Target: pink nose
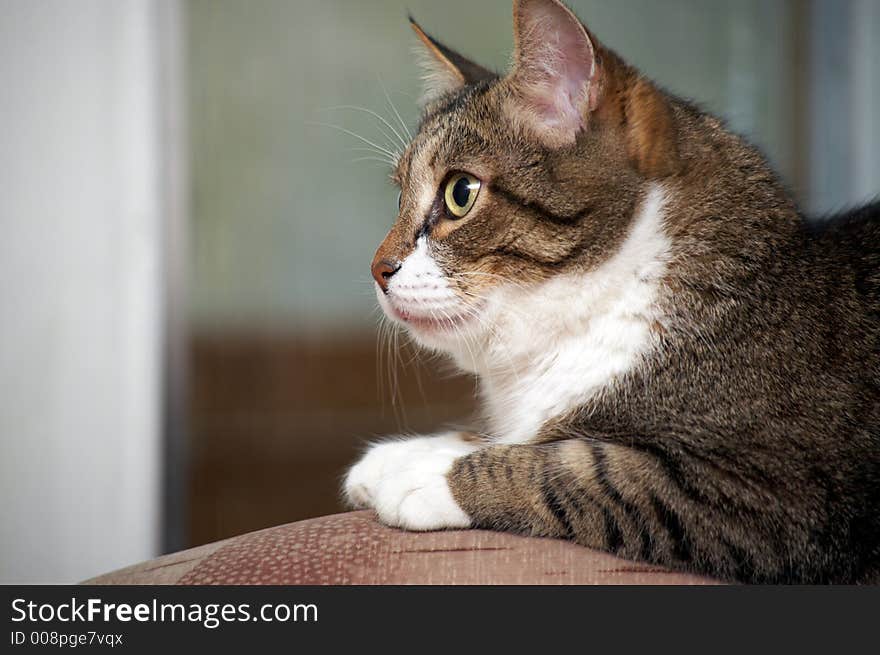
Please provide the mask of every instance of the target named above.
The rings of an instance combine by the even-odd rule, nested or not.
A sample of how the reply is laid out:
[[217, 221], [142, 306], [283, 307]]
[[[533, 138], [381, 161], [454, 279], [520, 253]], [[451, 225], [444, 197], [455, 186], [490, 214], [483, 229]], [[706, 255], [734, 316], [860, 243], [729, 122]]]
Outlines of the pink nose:
[[372, 276], [383, 292], [387, 292], [387, 287], [390, 279], [400, 268], [400, 264], [391, 262], [386, 259], [382, 259], [373, 263], [371, 268]]

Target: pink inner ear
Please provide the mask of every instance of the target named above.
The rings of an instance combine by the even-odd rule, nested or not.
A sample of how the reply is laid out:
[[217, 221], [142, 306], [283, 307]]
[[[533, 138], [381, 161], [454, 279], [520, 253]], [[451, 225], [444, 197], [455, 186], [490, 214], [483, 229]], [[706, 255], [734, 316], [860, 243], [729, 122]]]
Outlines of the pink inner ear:
[[521, 1], [518, 30], [517, 75], [521, 78], [525, 97], [531, 109], [547, 127], [576, 131], [582, 127], [587, 104], [588, 85], [593, 76], [595, 66], [593, 48], [585, 31], [573, 14], [552, 0]]

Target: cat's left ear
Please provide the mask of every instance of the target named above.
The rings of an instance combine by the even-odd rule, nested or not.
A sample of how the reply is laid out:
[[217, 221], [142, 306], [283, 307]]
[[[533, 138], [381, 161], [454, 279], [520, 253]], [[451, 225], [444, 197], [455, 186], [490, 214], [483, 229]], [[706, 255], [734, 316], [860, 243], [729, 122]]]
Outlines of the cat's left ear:
[[409, 20], [412, 28], [422, 43], [420, 63], [424, 71], [423, 76], [424, 85], [422, 99], [422, 104], [426, 104], [441, 96], [478, 82], [496, 77], [495, 74], [440, 43], [424, 31], [410, 15]]

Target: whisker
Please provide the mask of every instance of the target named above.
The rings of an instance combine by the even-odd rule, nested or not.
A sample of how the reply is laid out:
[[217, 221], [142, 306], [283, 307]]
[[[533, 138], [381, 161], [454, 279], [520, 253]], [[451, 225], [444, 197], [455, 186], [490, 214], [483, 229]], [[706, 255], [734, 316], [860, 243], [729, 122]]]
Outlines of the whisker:
[[371, 161], [381, 163], [386, 166], [394, 167], [395, 163], [383, 158], [377, 157], [360, 157], [352, 160], [351, 161], [352, 164], [368, 161]]
[[401, 366], [401, 357], [399, 343], [400, 329], [395, 329], [393, 333], [394, 369], [393, 368], [394, 380], [394, 390], [393, 397], [397, 408], [402, 419], [402, 426], [399, 428], [404, 431], [408, 431], [408, 420], [404, 400], [400, 386], [399, 377]]
[[511, 279], [500, 275], [482, 271], [459, 271], [453, 275], [453, 277], [462, 276], [475, 276], [484, 277], [500, 281], [520, 289], [526, 290], [528, 287], [523, 282]]
[[370, 140], [344, 127], [326, 123], [310, 123], [310, 125], [335, 129], [343, 133], [353, 137], [370, 146], [376, 149], [377, 152], [387, 155], [396, 161], [399, 160], [400, 154], [399, 152], [395, 152], [377, 144]]
[[374, 154], [378, 156], [382, 156], [386, 161], [393, 162], [390, 158], [369, 147], [359, 146], [350, 148], [348, 149], [354, 152], [361, 152], [370, 153]]
[[489, 330], [495, 338], [494, 344], [501, 348], [503, 354], [507, 360], [507, 372], [511, 372], [518, 383], [519, 381], [519, 376], [517, 368], [514, 362], [509, 348], [499, 333], [496, 326], [484, 316], [479, 313], [474, 307], [465, 307], [466, 314], [476, 319], [481, 325]]
[[329, 110], [354, 110], [366, 113], [374, 117], [383, 123], [395, 136], [400, 143], [405, 149], [408, 145], [408, 143], [396, 128], [389, 123], [386, 119], [376, 112], [364, 107], [349, 105], [340, 105], [338, 106], [330, 107]]
[[416, 380], [416, 385], [424, 407], [426, 411], [430, 414], [430, 409], [422, 382], [421, 374], [423, 349], [415, 343], [408, 332], [403, 331], [403, 334], [406, 339], [406, 344], [410, 351], [411, 355], [405, 365], [407, 369], [412, 369]]
[[384, 316], [380, 316], [378, 326], [376, 348], [376, 363], [377, 391], [382, 402], [383, 415], [384, 415], [385, 405], [384, 383], [383, 366], [383, 351], [385, 324], [384, 323]]
[[[492, 299], [488, 296], [474, 292], [462, 289], [458, 289], [457, 291], [465, 296], [485, 303], [487, 303]], [[524, 320], [531, 320], [531, 316], [527, 314], [521, 309], [505, 303], [505, 311], [509, 312]]]
[[398, 120], [401, 126], [411, 141], [413, 137], [392, 100], [386, 88], [379, 77], [378, 81], [387, 101]]

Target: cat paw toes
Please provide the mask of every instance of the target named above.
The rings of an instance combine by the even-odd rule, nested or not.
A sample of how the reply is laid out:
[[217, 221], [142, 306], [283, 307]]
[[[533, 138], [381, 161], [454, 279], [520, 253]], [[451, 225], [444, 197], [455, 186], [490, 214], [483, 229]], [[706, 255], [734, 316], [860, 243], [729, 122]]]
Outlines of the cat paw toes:
[[344, 490], [349, 503], [356, 507], [369, 507], [374, 509], [382, 523], [411, 530], [432, 530], [446, 528], [464, 528], [471, 524], [470, 518], [456, 502], [449, 487], [447, 475], [455, 460], [475, 450], [477, 446], [461, 439], [455, 434], [386, 442], [373, 446], [349, 472], [345, 481]]

